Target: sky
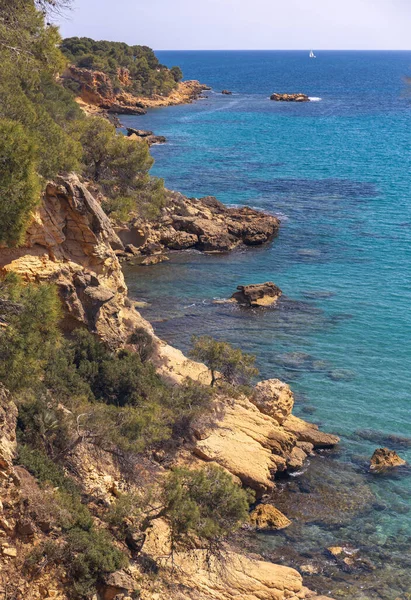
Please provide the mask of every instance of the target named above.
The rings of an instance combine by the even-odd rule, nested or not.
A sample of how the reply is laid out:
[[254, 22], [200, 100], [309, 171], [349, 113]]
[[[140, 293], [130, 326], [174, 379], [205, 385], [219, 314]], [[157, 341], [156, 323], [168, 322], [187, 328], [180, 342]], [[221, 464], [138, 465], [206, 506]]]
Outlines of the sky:
[[61, 31], [64, 37], [81, 36], [146, 45], [158, 50], [280, 49], [390, 49], [411, 50], [411, 0], [115, 0], [73, 0], [73, 9], [60, 20]]

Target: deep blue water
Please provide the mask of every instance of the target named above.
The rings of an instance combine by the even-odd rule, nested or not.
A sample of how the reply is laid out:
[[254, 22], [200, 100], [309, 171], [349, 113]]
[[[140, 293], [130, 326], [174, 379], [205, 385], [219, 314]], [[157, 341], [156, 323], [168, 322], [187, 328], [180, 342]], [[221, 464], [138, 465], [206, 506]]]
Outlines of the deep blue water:
[[[149, 268], [129, 267], [126, 274], [131, 294], [154, 304], [143, 312], [153, 322], [159, 335], [186, 351], [192, 334], [212, 333], [256, 354], [263, 377], [281, 377], [290, 383], [297, 396], [295, 412], [342, 436], [341, 448], [335, 458], [323, 458], [324, 464], [345, 467], [375, 495], [374, 505], [336, 527], [320, 520], [294, 524], [284, 535], [264, 536], [263, 545], [274, 552], [292, 538], [293, 527], [302, 527], [296, 546], [306, 553], [305, 562], [331, 544], [351, 543], [372, 557], [379, 567], [370, 574], [324, 574], [306, 582], [340, 598], [411, 598], [411, 559], [404, 559], [411, 546], [411, 472], [380, 478], [366, 474], [366, 462], [376, 447], [387, 444], [386, 435], [405, 436], [409, 441], [391, 441], [391, 445], [411, 463], [411, 310], [411, 224], [410, 147], [411, 85], [405, 81], [411, 73], [411, 52], [318, 52], [316, 61], [308, 59], [308, 52], [158, 52], [159, 59], [169, 66], [180, 64], [186, 79], [194, 78], [213, 86], [208, 98], [191, 105], [152, 110], [145, 117], [122, 117], [123, 122], [167, 136], [168, 144], [151, 148], [157, 162], [152, 173], [165, 178], [166, 186], [192, 196], [214, 195], [227, 204], [247, 204], [281, 216], [281, 233], [271, 246], [219, 256], [207, 256], [191, 252], [175, 254], [168, 263]], [[238, 284], [260, 282], [272, 279], [284, 292], [285, 299], [274, 309], [245, 311], [236, 307], [212, 304], [212, 299], [229, 297]], [[272, 92], [304, 92], [318, 101], [300, 104], [275, 103], [268, 99]], [[329, 485], [338, 494], [338, 485], [355, 485], [341, 473]], [[233, 96], [221, 96], [222, 88], [232, 90]]]

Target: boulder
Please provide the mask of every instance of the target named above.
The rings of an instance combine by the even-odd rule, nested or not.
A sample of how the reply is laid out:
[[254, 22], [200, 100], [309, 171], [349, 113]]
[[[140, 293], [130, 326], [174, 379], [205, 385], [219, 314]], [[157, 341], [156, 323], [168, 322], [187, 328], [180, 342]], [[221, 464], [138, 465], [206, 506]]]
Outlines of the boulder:
[[310, 101], [310, 99], [307, 95], [300, 93], [286, 94], [288, 93], [273, 93], [270, 97], [270, 99], [274, 101], [287, 102], [306, 102]]
[[250, 513], [250, 521], [255, 528], [259, 530], [277, 530], [285, 528], [289, 526], [291, 522], [284, 514], [273, 506], [268, 504], [260, 504]]
[[237, 291], [232, 296], [239, 304], [247, 306], [269, 306], [275, 304], [280, 296], [282, 295], [282, 292], [278, 286], [271, 282], [266, 282], [261, 284], [254, 284], [242, 286], [237, 286]]
[[[308, 598], [313, 595], [303, 584], [301, 575], [295, 570], [291, 568], [237, 554], [224, 547], [221, 553], [223, 560], [204, 549], [194, 548], [189, 551], [175, 551], [170, 561], [170, 535], [166, 524], [160, 519], [156, 519], [148, 531], [142, 551], [156, 562], [162, 572], [172, 578], [173, 582], [181, 585], [184, 598], [197, 598], [203, 600], [280, 600], [294, 600]], [[148, 600], [154, 597], [148, 594], [143, 598]]]
[[280, 424], [291, 414], [294, 403], [294, 397], [289, 386], [285, 383], [277, 379], [271, 379], [259, 382], [254, 389], [254, 393], [251, 400], [261, 412], [274, 418]]
[[102, 600], [112, 600], [119, 594], [129, 595], [138, 590], [137, 582], [129, 575], [121, 570], [112, 573], [106, 576], [101, 586], [100, 593]]
[[224, 95], [232, 95], [232, 92], [228, 90], [223, 89], [221, 93]]
[[370, 471], [382, 471], [406, 465], [406, 461], [401, 458], [396, 452], [387, 448], [380, 448], [375, 450], [371, 458], [370, 463]]

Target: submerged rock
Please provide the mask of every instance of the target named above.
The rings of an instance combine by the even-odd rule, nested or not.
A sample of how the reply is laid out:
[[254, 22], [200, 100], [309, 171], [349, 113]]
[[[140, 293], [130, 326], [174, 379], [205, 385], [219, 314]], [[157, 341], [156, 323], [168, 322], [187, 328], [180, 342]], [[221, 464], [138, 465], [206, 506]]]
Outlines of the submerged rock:
[[306, 102], [310, 101], [309, 97], [307, 95], [300, 93], [286, 94], [288, 93], [273, 93], [270, 97], [270, 99], [274, 101], [291, 102]]
[[167, 256], [163, 255], [150, 255], [143, 259], [141, 263], [141, 265], [145, 266], [149, 266], [157, 264], [163, 262], [170, 260]]
[[406, 465], [406, 461], [399, 457], [396, 452], [387, 448], [380, 448], [375, 450], [371, 458], [370, 463], [370, 471], [382, 471]]
[[228, 90], [222, 90], [222, 92], [220, 92], [224, 95], [232, 95], [232, 92]]
[[261, 284], [253, 284], [242, 286], [237, 286], [237, 291], [231, 296], [240, 304], [248, 306], [269, 306], [275, 304], [282, 293], [281, 289], [272, 282], [266, 282]]
[[283, 529], [289, 526], [291, 522], [283, 513], [273, 506], [269, 504], [260, 504], [250, 513], [250, 521], [255, 528], [259, 530], [276, 530]]

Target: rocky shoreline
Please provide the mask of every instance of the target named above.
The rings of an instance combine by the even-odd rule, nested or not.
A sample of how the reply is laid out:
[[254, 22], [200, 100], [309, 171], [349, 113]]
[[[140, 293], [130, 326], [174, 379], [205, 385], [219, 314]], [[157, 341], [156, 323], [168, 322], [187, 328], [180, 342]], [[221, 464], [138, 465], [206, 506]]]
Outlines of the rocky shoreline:
[[190, 103], [198, 99], [204, 91], [209, 90], [209, 86], [194, 80], [181, 82], [177, 86], [168, 96], [138, 97], [126, 92], [116, 93], [109, 77], [104, 72], [77, 67], [71, 64], [60, 77], [66, 85], [75, 84], [79, 89], [77, 101], [82, 109], [88, 114], [117, 115], [144, 115], [149, 108], [163, 107]]
[[227, 207], [213, 197], [189, 198], [177, 192], [168, 191], [166, 204], [159, 217], [153, 220], [145, 220], [137, 217], [115, 227], [116, 233], [123, 243], [126, 249], [117, 253], [122, 259], [131, 256], [161, 254], [166, 251], [194, 249], [206, 252], [229, 252], [241, 246], [257, 246], [268, 242], [279, 232], [280, 220], [276, 217], [248, 207], [236, 208]]
[[[21, 248], [0, 248], [0, 273], [16, 272], [27, 281], [56, 283], [64, 309], [63, 327], [67, 332], [84, 325], [114, 348], [124, 346], [132, 330], [137, 326], [142, 327], [152, 336], [155, 346], [154, 362], [159, 372], [171, 382], [180, 383], [188, 377], [206, 383], [210, 381], [210, 374], [205, 366], [191, 360], [156, 337], [150, 324], [141, 317], [128, 297], [122, 271], [116, 254], [124, 247], [121, 237], [126, 231], [116, 231], [96, 200], [75, 175], [48, 184], [43, 199]], [[292, 415], [294, 400], [290, 387], [278, 380], [267, 380], [258, 384], [251, 395], [231, 395], [227, 390], [217, 394], [208, 417], [193, 424], [191, 443], [185, 444], [174, 458], [178, 465], [219, 464], [245, 485], [252, 488], [260, 498], [274, 489], [276, 474], [299, 469], [306, 458], [318, 448], [333, 447], [339, 439]], [[274, 600], [318, 598], [303, 585], [301, 575], [295, 570], [234, 552], [227, 547], [228, 560], [223, 574], [216, 565], [207, 571], [204, 550], [174, 554], [174, 562], [184, 567], [177, 578], [184, 591], [171, 597], [186, 599], [200, 591], [204, 600], [229, 600], [234, 592], [252, 600]], [[213, 199], [189, 200], [177, 195], [174, 208], [152, 228], [158, 242], [149, 237], [143, 241], [142, 249], [165, 240], [164, 231], [173, 228], [172, 235], [196, 236], [197, 243], [206, 248], [228, 249], [241, 243], [261, 243], [278, 231], [279, 221], [274, 217], [270, 218], [250, 209], [228, 209]], [[122, 476], [111, 455], [103, 452], [98, 458], [85, 443], [72, 457], [83, 486], [89, 486], [92, 496], [110, 502], [111, 495], [122, 486]], [[13, 495], [20, 498], [23, 491], [10, 461], [15, 449], [14, 433], [16, 413], [7, 409], [9, 418], [2, 421], [1, 436], [2, 468], [7, 470], [7, 487], [2, 497]], [[154, 522], [146, 537], [142, 551], [158, 564], [166, 581], [170, 566], [162, 557], [169, 541], [166, 525], [159, 519]], [[132, 591], [139, 573], [136, 563], [125, 572], [111, 576], [107, 586]], [[14, 529], [17, 511], [6, 511], [9, 528]], [[10, 537], [9, 552], [22, 552], [23, 548]], [[154, 456], [157, 471], [162, 472], [164, 456]], [[152, 590], [145, 590], [143, 585], [140, 596], [145, 600], [153, 599]], [[4, 408], [13, 401], [5, 395]], [[219, 225], [219, 231], [206, 229], [215, 226], [215, 220]]]

